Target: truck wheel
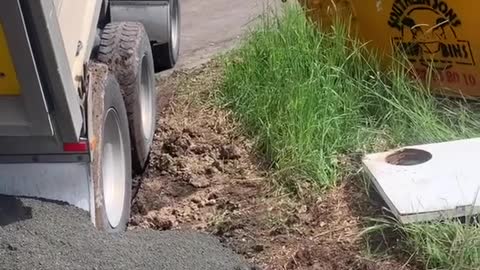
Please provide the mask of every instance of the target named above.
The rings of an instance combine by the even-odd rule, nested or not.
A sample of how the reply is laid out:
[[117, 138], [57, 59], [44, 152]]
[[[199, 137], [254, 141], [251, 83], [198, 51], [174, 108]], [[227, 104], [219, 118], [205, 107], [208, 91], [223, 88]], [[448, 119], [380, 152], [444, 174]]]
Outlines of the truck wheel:
[[133, 168], [138, 173], [144, 169], [151, 147], [155, 130], [156, 104], [156, 97], [153, 58], [148, 36], [142, 24], [135, 22], [114, 22], [107, 25], [102, 32], [100, 45], [98, 51], [98, 60], [108, 65], [109, 68], [116, 77], [120, 85], [125, 103], [128, 115], [131, 138]]
[[91, 151], [92, 201], [94, 207], [92, 211], [94, 222], [97, 228], [111, 232], [120, 232], [125, 230], [130, 216], [132, 180], [131, 155], [127, 113], [118, 82], [113, 75], [109, 73], [107, 66], [100, 64], [94, 64], [89, 67], [90, 86], [89, 93], [89, 138]]
[[164, 70], [169, 69], [174, 67], [177, 61], [179, 55], [180, 41], [180, 5], [179, 0], [169, 0], [169, 11], [167, 21], [169, 23], [168, 27], [169, 35], [167, 43], [161, 44], [156, 43], [152, 44], [152, 48], [154, 57], [155, 68], [155, 72], [160, 72]]

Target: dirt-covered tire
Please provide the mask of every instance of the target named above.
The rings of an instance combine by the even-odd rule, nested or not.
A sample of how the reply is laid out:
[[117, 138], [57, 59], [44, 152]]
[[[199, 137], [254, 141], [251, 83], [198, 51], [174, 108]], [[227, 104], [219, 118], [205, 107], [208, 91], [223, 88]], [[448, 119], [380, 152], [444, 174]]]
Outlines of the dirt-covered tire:
[[132, 161], [135, 172], [139, 173], [144, 169], [151, 147], [155, 130], [156, 102], [156, 96], [153, 58], [150, 44], [148, 36], [142, 24], [137, 22], [114, 22], [106, 25], [102, 32], [101, 37], [100, 45], [98, 49], [98, 60], [108, 65], [109, 68], [116, 77], [120, 85], [125, 102], [129, 121], [132, 149]]
[[161, 44], [156, 43], [152, 44], [152, 49], [154, 57], [155, 72], [160, 72], [174, 67], [177, 61], [179, 55], [180, 45], [180, 17], [180, 0], [169, 0], [168, 26], [168, 42]]
[[92, 63], [89, 67], [90, 88], [89, 95], [89, 137], [91, 152], [91, 157], [92, 197], [90, 201], [94, 203], [93, 215], [95, 224], [98, 229], [114, 233], [125, 231], [130, 215], [132, 187], [132, 175], [130, 141], [127, 114], [125, 106], [118, 82], [105, 65], [98, 63]]

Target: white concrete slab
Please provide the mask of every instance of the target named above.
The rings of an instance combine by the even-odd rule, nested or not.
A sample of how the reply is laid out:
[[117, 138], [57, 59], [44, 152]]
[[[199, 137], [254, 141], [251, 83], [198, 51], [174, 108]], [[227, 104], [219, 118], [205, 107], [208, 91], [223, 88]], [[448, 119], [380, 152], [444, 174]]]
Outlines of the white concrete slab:
[[432, 156], [430, 160], [422, 164], [406, 166], [388, 164], [386, 158], [399, 150], [367, 155], [363, 161], [364, 166], [375, 186], [390, 208], [392, 212], [401, 222], [406, 223], [471, 215], [480, 213], [480, 202], [479, 198], [480, 184], [480, 138], [425, 145], [406, 147], [410, 149], [417, 149], [429, 152]]

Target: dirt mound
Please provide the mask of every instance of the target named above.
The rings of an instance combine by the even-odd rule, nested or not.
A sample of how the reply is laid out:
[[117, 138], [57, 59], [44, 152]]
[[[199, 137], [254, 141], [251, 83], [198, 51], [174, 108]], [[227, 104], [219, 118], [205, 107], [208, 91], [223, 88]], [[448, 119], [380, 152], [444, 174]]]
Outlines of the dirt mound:
[[361, 214], [367, 204], [364, 193], [351, 181], [323, 197], [311, 185], [305, 184], [300, 187], [301, 199], [293, 199], [278, 190], [260, 165], [253, 152], [253, 142], [241, 135], [238, 126], [226, 110], [220, 109], [210, 102], [221, 80], [221, 67], [214, 63], [208, 66], [188, 72], [176, 73], [160, 86], [178, 90], [173, 103], [162, 113], [149, 166], [144, 176], [134, 203], [134, 213], [131, 220], [131, 227], [144, 227], [162, 230], [179, 229], [194, 229], [211, 233], [219, 237], [227, 245], [264, 269], [404, 269], [399, 263], [371, 261], [362, 256], [363, 245], [359, 236], [361, 229]]
[[[180, 97], [176, 98], [175, 104], [168, 108], [163, 117], [160, 119], [149, 166], [143, 178], [142, 185], [135, 202], [133, 210], [135, 214], [131, 221], [132, 226], [151, 227], [159, 229], [182, 228], [189, 228], [193, 226], [199, 229], [206, 229], [209, 223], [221, 208], [230, 209], [234, 206], [228, 199], [233, 187], [243, 196], [257, 188], [262, 179], [261, 174], [249, 160], [251, 145], [244, 137], [233, 132], [235, 126], [230, 122], [227, 113], [210, 106], [191, 103], [193, 96], [187, 96], [180, 88]], [[169, 87], [175, 87], [184, 80], [181, 75], [177, 74], [169, 80]], [[193, 100], [207, 100], [206, 93], [198, 92]], [[198, 73], [208, 76], [205, 71]], [[216, 73], [209, 76], [217, 77]]]

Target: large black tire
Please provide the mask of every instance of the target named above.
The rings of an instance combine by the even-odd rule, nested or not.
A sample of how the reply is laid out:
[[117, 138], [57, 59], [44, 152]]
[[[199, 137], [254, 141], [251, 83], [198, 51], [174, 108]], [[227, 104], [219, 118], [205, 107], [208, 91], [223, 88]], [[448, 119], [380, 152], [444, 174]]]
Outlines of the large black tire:
[[130, 215], [132, 187], [132, 176], [130, 143], [127, 114], [125, 106], [118, 82], [105, 65], [98, 63], [91, 63], [89, 67], [89, 77], [90, 83], [89, 96], [89, 137], [91, 153], [92, 200], [94, 204], [94, 223], [98, 229], [114, 233], [125, 231]]
[[174, 67], [177, 61], [179, 56], [180, 46], [180, 26], [181, 22], [180, 7], [180, 0], [170, 0], [169, 2], [168, 27], [169, 37], [167, 43], [160, 44], [156, 43], [152, 43], [152, 49], [154, 57], [155, 71], [157, 73]]
[[148, 36], [142, 24], [137, 22], [114, 22], [106, 25], [101, 35], [101, 40], [98, 52], [98, 60], [108, 65], [109, 68], [116, 77], [120, 85], [125, 102], [129, 121], [132, 149], [132, 159], [134, 171], [138, 173], [142, 172], [145, 166], [151, 147], [155, 130], [156, 116], [156, 96], [153, 57]]

